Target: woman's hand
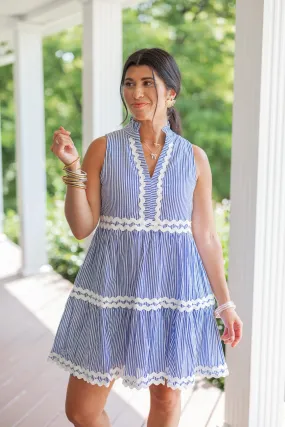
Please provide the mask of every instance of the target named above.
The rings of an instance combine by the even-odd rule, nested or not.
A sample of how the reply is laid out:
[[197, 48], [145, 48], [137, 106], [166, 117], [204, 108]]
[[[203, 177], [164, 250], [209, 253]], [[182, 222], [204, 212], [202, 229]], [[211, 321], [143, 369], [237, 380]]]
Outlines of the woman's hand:
[[231, 344], [232, 347], [234, 347], [238, 344], [242, 337], [242, 333], [243, 323], [233, 308], [229, 308], [224, 310], [220, 313], [220, 314], [225, 326], [223, 334], [221, 337], [225, 344]]
[[70, 132], [66, 130], [61, 126], [59, 129], [54, 132], [53, 139], [53, 143], [51, 146], [51, 151], [66, 165], [71, 163], [79, 157], [77, 150], [70, 136]]

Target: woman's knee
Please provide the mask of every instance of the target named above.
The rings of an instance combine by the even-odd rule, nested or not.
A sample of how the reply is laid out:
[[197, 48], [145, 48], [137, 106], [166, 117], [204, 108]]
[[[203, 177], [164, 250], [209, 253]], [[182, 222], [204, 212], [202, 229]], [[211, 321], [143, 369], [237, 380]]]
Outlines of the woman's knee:
[[69, 421], [77, 427], [86, 426], [96, 427], [96, 420], [99, 420], [104, 410], [105, 403], [113, 385], [115, 380], [112, 381], [109, 387], [96, 385], [92, 385], [83, 380], [70, 375], [67, 391], [65, 405], [65, 412]]
[[151, 404], [154, 405], [158, 409], [164, 411], [171, 411], [176, 408], [180, 401], [181, 397], [181, 390], [177, 389], [173, 389], [163, 384], [155, 385], [150, 386]]
[[88, 413], [85, 410], [84, 412], [79, 409], [74, 409], [66, 408], [66, 415], [68, 420], [76, 427], [95, 427], [96, 425], [96, 415], [98, 414], [92, 412]]

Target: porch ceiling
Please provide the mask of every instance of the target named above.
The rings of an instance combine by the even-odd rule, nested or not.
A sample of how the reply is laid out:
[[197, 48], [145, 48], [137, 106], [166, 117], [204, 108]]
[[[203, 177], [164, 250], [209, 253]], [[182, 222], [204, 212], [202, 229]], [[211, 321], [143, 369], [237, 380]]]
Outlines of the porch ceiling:
[[9, 0], [9, 2], [1, 1], [0, 4], [0, 11], [1, 15], [11, 16], [14, 15], [19, 15], [26, 14], [38, 8], [51, 3], [55, 3], [53, 0], [53, 2], [49, 0], [23, 0], [20, 2], [17, 0]]
[[[10, 1], [0, 0], [0, 42], [8, 41], [12, 44], [13, 33], [16, 23], [19, 19], [25, 22], [41, 25], [43, 28], [43, 34], [46, 35], [57, 32], [74, 25], [80, 24], [82, 21], [82, 8], [80, 0], [9, 0]], [[105, 0], [105, 2], [116, 3], [120, 3], [123, 8], [135, 6], [139, 4], [142, 0]]]

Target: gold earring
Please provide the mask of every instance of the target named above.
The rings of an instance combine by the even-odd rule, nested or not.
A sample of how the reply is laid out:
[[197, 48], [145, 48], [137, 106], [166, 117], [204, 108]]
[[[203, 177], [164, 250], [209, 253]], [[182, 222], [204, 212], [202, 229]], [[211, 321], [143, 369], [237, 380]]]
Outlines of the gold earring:
[[169, 108], [173, 107], [176, 101], [176, 99], [175, 101], [172, 97], [172, 99], [169, 100], [169, 99], [166, 100], [166, 104], [167, 108]]

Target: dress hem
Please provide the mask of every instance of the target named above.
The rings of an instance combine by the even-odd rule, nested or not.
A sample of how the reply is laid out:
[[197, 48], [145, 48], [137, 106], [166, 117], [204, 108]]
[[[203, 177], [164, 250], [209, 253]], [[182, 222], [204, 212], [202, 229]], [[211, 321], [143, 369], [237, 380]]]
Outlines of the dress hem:
[[124, 369], [119, 367], [112, 368], [109, 373], [104, 373], [86, 370], [80, 366], [75, 364], [56, 353], [52, 352], [48, 357], [47, 362], [55, 364], [79, 379], [82, 379], [91, 384], [95, 384], [108, 387], [112, 380], [121, 378], [124, 386], [132, 389], [134, 388], [138, 390], [149, 387], [151, 385], [166, 384], [169, 388], [184, 390], [194, 386], [195, 382], [195, 375], [199, 375], [205, 378], [216, 378], [225, 377], [229, 375], [227, 364], [209, 367], [207, 366], [197, 366], [195, 369], [195, 374], [191, 376], [179, 378], [170, 376], [164, 372], [155, 373], [155, 372], [148, 374], [147, 377], [139, 377], [127, 376], [123, 374]]

